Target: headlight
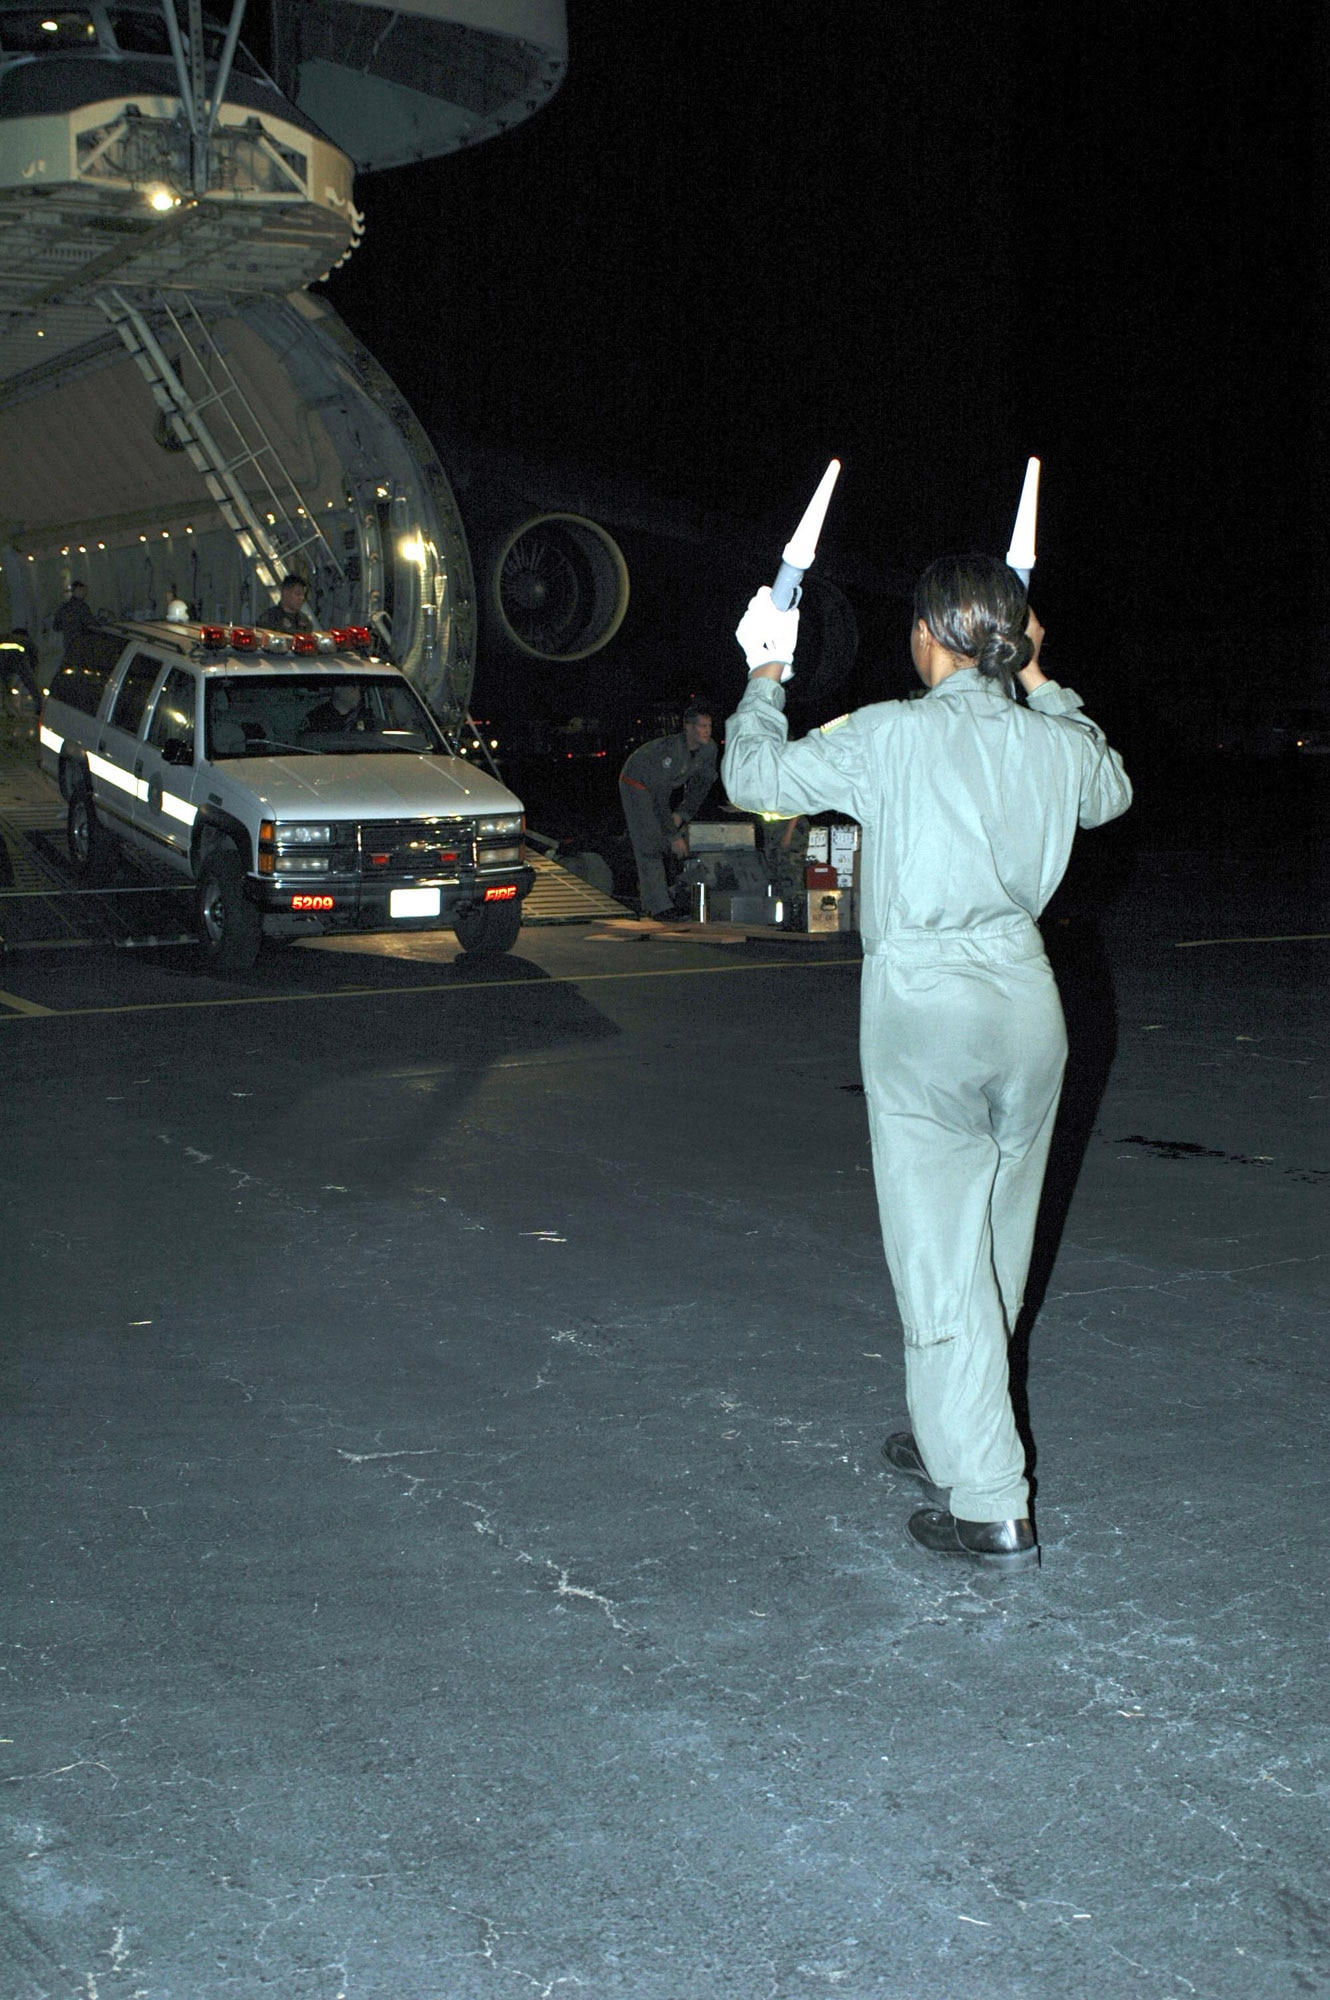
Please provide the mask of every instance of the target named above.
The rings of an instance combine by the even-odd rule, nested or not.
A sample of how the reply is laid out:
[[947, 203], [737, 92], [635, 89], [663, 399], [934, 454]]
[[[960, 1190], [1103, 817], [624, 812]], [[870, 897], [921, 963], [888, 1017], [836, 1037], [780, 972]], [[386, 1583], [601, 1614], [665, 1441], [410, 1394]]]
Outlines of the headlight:
[[312, 855], [290, 854], [279, 851], [277, 862], [277, 872], [284, 874], [329, 872], [331, 864], [330, 857], [326, 855]]
[[479, 839], [488, 840], [499, 838], [512, 838], [520, 836], [523, 832], [524, 820], [522, 814], [483, 818], [477, 822], [477, 835]]
[[332, 828], [327, 824], [305, 823], [287, 823], [277, 822], [275, 832], [276, 845], [281, 849], [292, 847], [319, 846], [326, 847], [332, 844]]
[[520, 842], [506, 846], [494, 846], [487, 844], [478, 852], [478, 864], [484, 867], [494, 867], [503, 865], [520, 863], [523, 859], [523, 848]]

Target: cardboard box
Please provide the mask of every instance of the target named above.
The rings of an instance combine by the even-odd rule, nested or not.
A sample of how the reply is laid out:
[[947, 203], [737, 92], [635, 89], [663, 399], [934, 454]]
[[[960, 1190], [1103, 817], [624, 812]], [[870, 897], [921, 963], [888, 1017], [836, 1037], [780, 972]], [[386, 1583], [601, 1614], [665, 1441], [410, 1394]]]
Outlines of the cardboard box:
[[[836, 885], [846, 889], [857, 886], [861, 837], [861, 830], [856, 822], [843, 822], [825, 826], [810, 827], [807, 860], [810, 866], [822, 865], [835, 871]], [[808, 887], [822, 887], [822, 879], [809, 882]]]
[[856, 823], [834, 825], [830, 828], [829, 861], [836, 874], [838, 886], [848, 889], [857, 887], [859, 878], [860, 830]]

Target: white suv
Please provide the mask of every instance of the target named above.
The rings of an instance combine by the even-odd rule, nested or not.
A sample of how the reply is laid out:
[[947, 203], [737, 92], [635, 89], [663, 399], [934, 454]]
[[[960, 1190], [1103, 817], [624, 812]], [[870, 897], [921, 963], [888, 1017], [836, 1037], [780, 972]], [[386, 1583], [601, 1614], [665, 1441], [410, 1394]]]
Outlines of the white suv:
[[533, 872], [525, 863], [523, 807], [499, 781], [454, 754], [412, 686], [396, 668], [371, 656], [371, 634], [364, 628], [295, 635], [203, 624], [127, 624], [77, 635], [43, 705], [40, 758], [68, 801], [68, 845], [75, 872], [91, 885], [108, 879], [124, 846], [142, 866], [194, 884], [196, 921], [203, 949], [218, 970], [241, 971], [253, 964], [264, 936], [293, 937], [327, 932], [452, 929], [468, 952], [500, 952], [515, 944]]

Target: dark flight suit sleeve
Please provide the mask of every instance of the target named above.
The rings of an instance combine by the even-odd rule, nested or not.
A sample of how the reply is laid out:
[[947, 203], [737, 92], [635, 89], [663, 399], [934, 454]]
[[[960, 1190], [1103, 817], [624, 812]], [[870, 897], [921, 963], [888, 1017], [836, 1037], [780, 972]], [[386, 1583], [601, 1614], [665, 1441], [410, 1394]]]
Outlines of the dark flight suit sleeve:
[[715, 781], [718, 759], [717, 747], [714, 742], [703, 745], [694, 753], [678, 809], [681, 823], [685, 826], [692, 820]]
[[672, 788], [679, 782], [678, 775], [663, 767], [663, 761], [675, 739], [659, 738], [639, 746], [627, 758], [620, 772], [619, 784], [637, 797], [640, 832], [644, 832], [643, 814], [650, 812], [659, 828], [662, 844], [666, 844], [676, 831], [672, 822], [669, 803]]

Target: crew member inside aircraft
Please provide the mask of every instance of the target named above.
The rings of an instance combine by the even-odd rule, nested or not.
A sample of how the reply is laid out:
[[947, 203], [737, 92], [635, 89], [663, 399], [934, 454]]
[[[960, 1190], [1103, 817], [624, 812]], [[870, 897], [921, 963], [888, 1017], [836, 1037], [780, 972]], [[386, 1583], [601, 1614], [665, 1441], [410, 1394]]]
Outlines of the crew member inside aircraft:
[[304, 607], [308, 588], [305, 580], [290, 572], [281, 581], [278, 598], [270, 609], [266, 623], [266, 629], [291, 633], [302, 633], [313, 630], [312, 622]]
[[1010, 1571], [1037, 1565], [1023, 1447], [1012, 1413], [1007, 1350], [1022, 1304], [1067, 1046], [1060, 1001], [1036, 921], [1065, 872], [1077, 826], [1095, 827], [1124, 813], [1133, 795], [1120, 761], [1073, 692], [1046, 678], [1038, 662], [1043, 635], [1019, 576], [1002, 561], [981, 555], [940, 559], [923, 574], [916, 592], [910, 650], [925, 696], [867, 706], [789, 743], [781, 683], [791, 675], [799, 613], [774, 609], [769, 589], [755, 596], [736, 634], [749, 663], [749, 685], [728, 728], [723, 782], [736, 805], [791, 814], [837, 809], [863, 827], [861, 1059], [883, 1240], [904, 1331], [906, 1394], [912, 1430], [886, 1439], [887, 1462], [923, 1482], [930, 1505], [911, 1515], [907, 1533], [920, 1548]]
[[85, 580], [75, 578], [70, 585], [70, 594], [52, 615], [51, 628], [61, 636], [63, 643], [63, 659], [67, 661], [78, 636], [96, 625], [96, 618], [87, 601]]
[[302, 726], [302, 733], [323, 734], [362, 731], [373, 726], [364, 704], [360, 685], [352, 681], [343, 681], [334, 685], [329, 699], [317, 705], [307, 716]]
[[666, 855], [682, 859], [687, 853], [686, 830], [716, 779], [718, 752], [712, 737], [712, 718], [709, 705], [695, 700], [684, 712], [681, 731], [639, 746], [626, 760], [619, 777], [620, 796], [636, 863], [642, 914], [664, 921], [676, 920], [681, 914], [674, 909], [666, 878]]

